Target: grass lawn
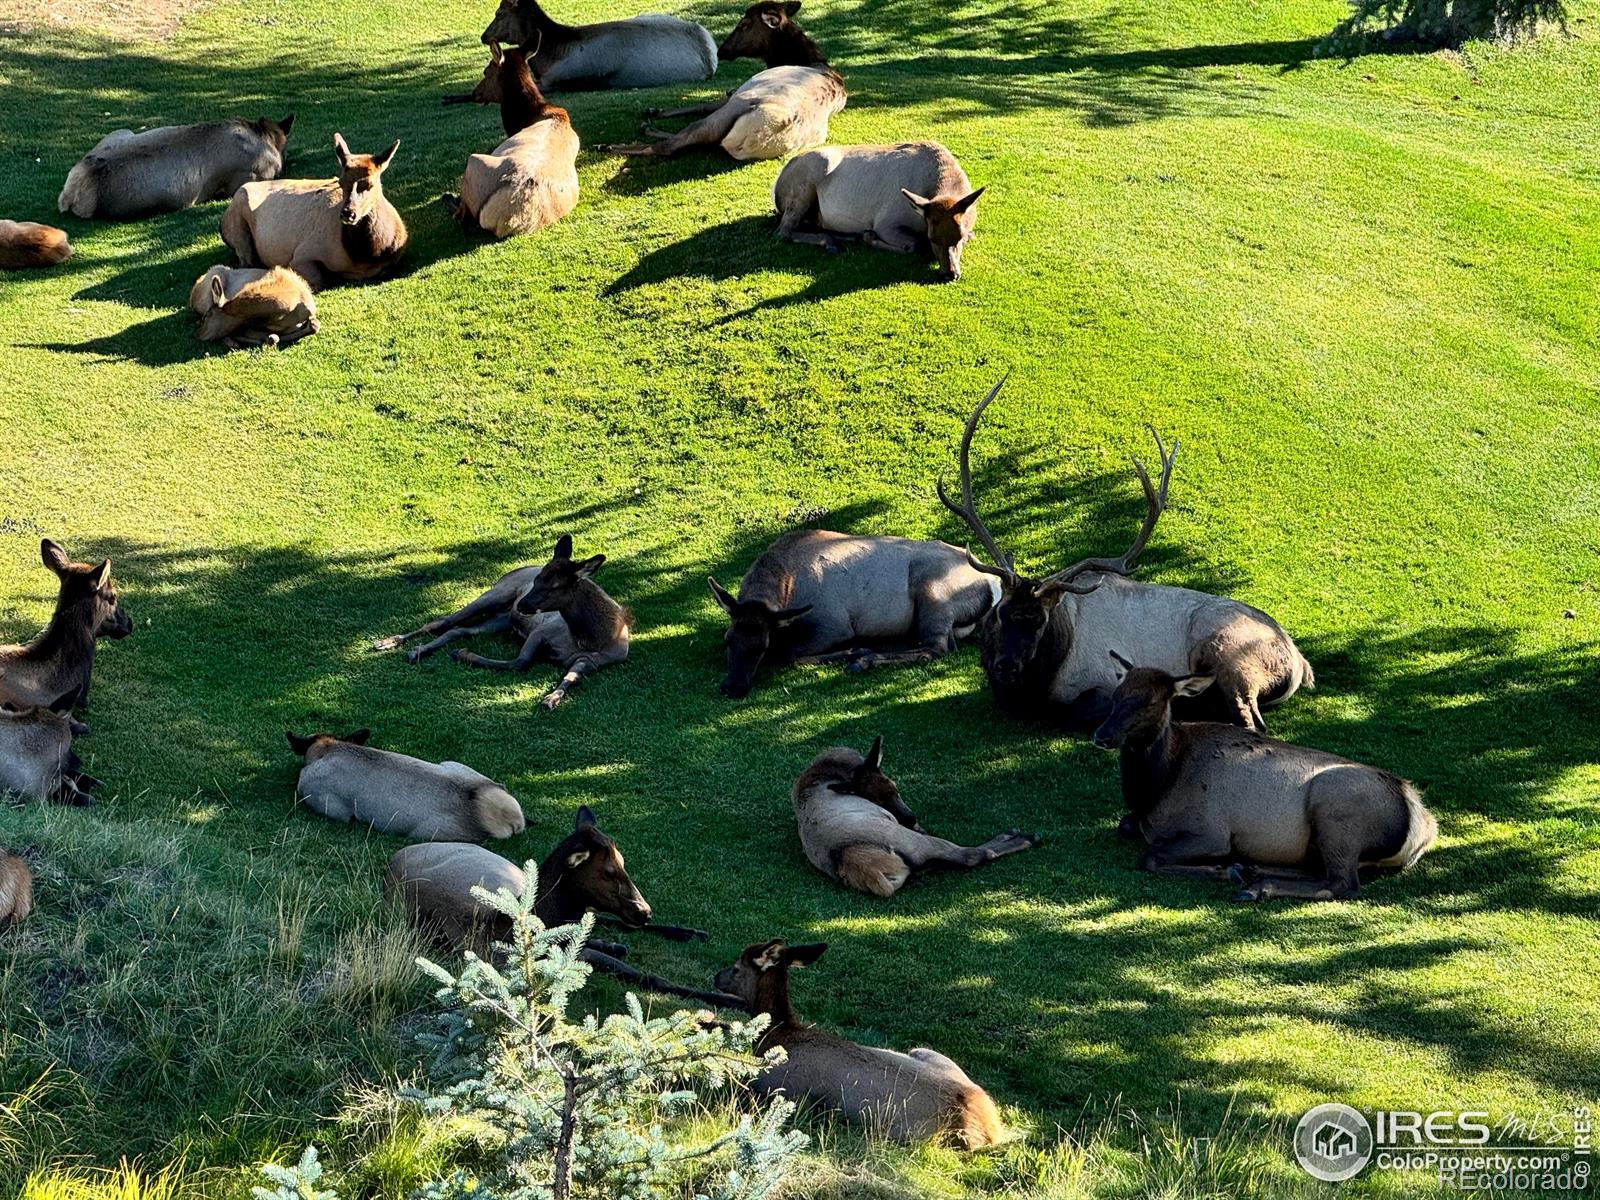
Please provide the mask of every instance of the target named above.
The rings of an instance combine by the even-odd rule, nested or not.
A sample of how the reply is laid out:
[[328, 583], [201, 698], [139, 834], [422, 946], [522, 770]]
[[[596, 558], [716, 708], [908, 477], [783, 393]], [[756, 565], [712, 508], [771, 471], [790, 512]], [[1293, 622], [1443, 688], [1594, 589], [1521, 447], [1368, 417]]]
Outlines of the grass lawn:
[[[113, 564], [137, 631], [99, 657], [86, 768], [110, 784], [98, 809], [0, 808], [0, 846], [32, 849], [38, 912], [0, 940], [0, 1193], [41, 1165], [176, 1164], [204, 1190], [236, 1195], [245, 1166], [318, 1142], [350, 1195], [384, 1194], [410, 1181], [398, 1143], [335, 1113], [417, 1068], [411, 1037], [427, 998], [402, 921], [380, 901], [381, 866], [400, 843], [297, 810], [284, 729], [373, 727], [374, 745], [474, 764], [523, 799], [531, 827], [499, 851], [537, 858], [592, 804], [661, 918], [711, 930], [703, 946], [634, 939], [634, 962], [697, 984], [751, 941], [781, 934], [833, 946], [796, 984], [801, 1012], [867, 1043], [943, 1049], [990, 1089], [1029, 1141], [978, 1159], [866, 1146], [820, 1122], [812, 1191], [881, 1196], [982, 1193], [1317, 1195], [1289, 1158], [1286, 1129], [1314, 1102], [1539, 1116], [1595, 1101], [1600, 1071], [1600, 590], [1600, 304], [1600, 7], [1579, 3], [1567, 38], [1456, 53], [1314, 57], [1340, 1], [808, 0], [801, 19], [850, 81], [836, 143], [938, 138], [988, 190], [959, 285], [931, 287], [932, 264], [854, 248], [837, 257], [772, 240], [769, 191], [779, 164], [581, 158], [579, 208], [540, 236], [496, 245], [464, 240], [436, 203], [469, 154], [501, 139], [496, 112], [438, 104], [479, 77], [488, 0], [228, 0], [190, 15], [169, 42], [121, 43], [69, 28], [0, 39], [0, 217], [51, 219], [67, 168], [109, 129], [294, 110], [289, 175], [329, 175], [334, 130], [364, 151], [403, 139], [386, 181], [414, 236], [397, 278], [322, 296], [320, 335], [285, 352], [223, 354], [192, 339], [188, 286], [225, 253], [217, 204], [128, 226], [66, 221], [78, 254], [64, 269], [0, 282], [0, 637], [26, 638], [49, 616], [55, 581], [37, 562], [41, 534]], [[1276, 615], [1315, 664], [1319, 687], [1278, 711], [1274, 733], [1388, 767], [1425, 785], [1442, 837], [1416, 870], [1340, 905], [1233, 906], [1224, 887], [1143, 875], [1115, 830], [1120, 804], [1113, 756], [998, 717], [972, 648], [926, 669], [786, 672], [740, 704], [719, 697], [723, 624], [703, 578], [733, 582], [771, 537], [799, 525], [965, 540], [932, 496], [971, 403], [1006, 369], [1012, 379], [978, 437], [980, 504], [1030, 570], [1124, 546], [1143, 510], [1126, 455], [1146, 449], [1145, 421], [1183, 441], [1172, 496], [1141, 577], [1226, 592]], [[543, 559], [560, 532], [610, 558], [600, 580], [640, 615], [633, 653], [551, 715], [535, 708], [554, 673], [508, 677], [371, 653], [369, 642], [463, 603], [512, 566]], [[794, 834], [787, 789], [818, 749], [882, 735], [906, 799], [931, 829], [972, 842], [1014, 825], [1044, 832], [1045, 846], [972, 875], [923, 879], [887, 903], [843, 891], [807, 867]], [[705, 85], [565, 98], [586, 145], [627, 139], [643, 106], [707, 98], [751, 73], [737, 61]], [[1378, 1175], [1348, 1192], [1417, 1196], [1425, 1181]], [[686, 11], [724, 35], [738, 6], [694, 1]], [[569, 0], [563, 16], [616, 15], [597, 0]]]

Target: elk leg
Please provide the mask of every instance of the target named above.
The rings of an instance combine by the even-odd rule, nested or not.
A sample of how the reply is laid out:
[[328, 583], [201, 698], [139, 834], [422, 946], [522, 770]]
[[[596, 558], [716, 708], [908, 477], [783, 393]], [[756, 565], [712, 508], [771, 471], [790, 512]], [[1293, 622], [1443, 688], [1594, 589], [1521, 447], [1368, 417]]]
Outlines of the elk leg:
[[714, 112], [675, 134], [645, 128], [645, 135], [661, 139], [653, 143], [603, 146], [599, 149], [629, 156], [653, 156], [670, 157], [692, 148], [717, 144], [730, 132], [737, 121], [749, 111], [748, 105], [723, 104]]
[[630, 926], [617, 917], [607, 914], [597, 914], [596, 919], [597, 924], [627, 929], [634, 932], [651, 933], [673, 941], [683, 942], [708, 940], [708, 934], [704, 931], [681, 926], [651, 922], [641, 926]]
[[405, 642], [424, 635], [436, 635], [454, 627], [508, 607], [507, 597], [492, 590], [446, 616], [428, 622], [423, 626], [410, 632], [383, 638], [373, 643], [373, 650], [389, 650], [397, 648]]
[[547, 710], [551, 710], [560, 704], [572, 690], [578, 686], [587, 675], [598, 669], [594, 661], [586, 657], [580, 657], [571, 664], [558, 684], [542, 700], [540, 705]]
[[848, 660], [846, 666], [847, 670], [853, 673], [864, 672], [879, 666], [916, 664], [931, 662], [945, 653], [941, 647], [924, 646], [916, 649], [903, 651], [871, 651], [854, 653]]
[[923, 247], [914, 239], [909, 240], [887, 237], [875, 230], [871, 230], [862, 235], [862, 242], [872, 248], [886, 250], [897, 253], [912, 254], [919, 252]]
[[1005, 856], [1033, 848], [1042, 840], [1036, 835], [1023, 834], [1020, 830], [1011, 830], [975, 847], [965, 847], [939, 838], [931, 838], [933, 852], [917, 864], [920, 868], [969, 869], [983, 865]]
[[456, 641], [481, 634], [495, 632], [506, 632], [511, 626], [510, 613], [502, 615], [476, 626], [459, 625], [448, 629], [440, 636], [426, 644], [407, 652], [406, 657], [409, 662], [415, 663]]
[[618, 958], [626, 958], [627, 948], [624, 944], [591, 938], [584, 945], [608, 956]]
[[748, 1011], [744, 1002], [728, 994], [694, 989], [675, 984], [661, 977], [643, 972], [613, 957], [586, 947], [582, 952], [582, 958], [598, 970], [652, 992], [696, 1000], [713, 1006]]
[[[544, 626], [536, 624], [525, 640], [521, 649], [515, 658], [508, 660], [490, 659], [462, 650], [454, 651], [452, 657], [457, 661], [476, 667], [512, 672], [526, 672], [536, 661], [547, 640]], [[510, 627], [511, 613], [505, 615], [506, 627]]]
[[642, 110], [642, 116], [653, 119], [672, 118], [701, 117], [711, 115], [721, 108], [731, 93], [727, 93], [719, 100], [669, 109], [657, 107], [648, 107]]
[[1226, 881], [1231, 867], [1221, 861], [1227, 857], [1230, 847], [1227, 837], [1219, 839], [1205, 834], [1178, 833], [1154, 839], [1140, 861], [1141, 869], [1149, 872]]

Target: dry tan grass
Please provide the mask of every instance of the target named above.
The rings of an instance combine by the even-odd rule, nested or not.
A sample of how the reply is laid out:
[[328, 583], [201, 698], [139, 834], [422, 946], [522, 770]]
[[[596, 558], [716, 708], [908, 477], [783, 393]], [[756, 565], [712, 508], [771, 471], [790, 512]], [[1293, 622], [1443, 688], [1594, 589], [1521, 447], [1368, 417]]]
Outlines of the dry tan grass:
[[133, 40], [165, 39], [170, 36], [187, 13], [201, 6], [206, 0], [0, 0], [0, 34], [12, 34], [44, 28], [66, 28], [96, 32]]

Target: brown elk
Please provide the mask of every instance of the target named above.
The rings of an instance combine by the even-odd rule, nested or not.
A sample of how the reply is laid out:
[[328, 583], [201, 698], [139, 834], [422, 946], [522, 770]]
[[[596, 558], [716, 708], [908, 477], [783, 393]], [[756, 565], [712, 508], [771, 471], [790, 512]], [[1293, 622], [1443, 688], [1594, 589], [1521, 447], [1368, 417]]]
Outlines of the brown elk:
[[33, 905], [33, 877], [27, 863], [21, 857], [0, 849], [0, 928], [21, 923], [31, 912]]
[[1171, 675], [1161, 670], [1134, 666], [1114, 651], [1108, 656], [1122, 673], [1108, 716], [1093, 736], [1096, 746], [1119, 751], [1123, 795], [1133, 820], [1148, 845], [1140, 866], [1147, 871], [1229, 880], [1242, 885], [1236, 899], [1259, 900], [1282, 897], [1322, 900], [1353, 898], [1358, 892], [1360, 867], [1403, 869], [1411, 866], [1434, 842], [1438, 826], [1414, 785], [1396, 775], [1325, 752], [1268, 738], [1253, 730], [1215, 723], [1174, 723], [1173, 700], [1201, 695], [1215, 683], [1212, 674]]
[[[524, 872], [502, 857], [478, 846], [431, 843], [408, 846], [390, 858], [385, 879], [385, 893], [399, 896], [415, 922], [453, 946], [468, 946], [482, 953], [509, 936], [509, 920], [502, 914], [481, 904], [471, 893], [474, 886], [520, 894], [525, 884]], [[599, 829], [593, 812], [586, 805], [578, 810], [573, 831], [544, 858], [538, 869], [536, 914], [546, 928], [577, 923], [587, 911], [594, 911], [600, 924], [651, 933], [679, 943], [707, 939], [704, 931], [652, 922], [653, 910], [630, 877], [617, 843]], [[583, 957], [601, 971], [653, 991], [723, 1006], [741, 1007], [738, 998], [681, 986], [638, 970], [620, 960], [628, 952], [623, 945], [590, 938]]]
[[787, 1053], [785, 1062], [765, 1069], [752, 1084], [760, 1092], [780, 1092], [796, 1102], [808, 1100], [864, 1125], [870, 1131], [900, 1141], [942, 1140], [971, 1151], [995, 1144], [1006, 1134], [991, 1096], [948, 1057], [923, 1047], [904, 1052], [867, 1047], [800, 1020], [790, 998], [790, 971], [816, 962], [828, 946], [824, 943], [794, 946], [775, 940], [748, 946], [737, 962], [717, 974], [714, 986], [739, 997], [752, 1013], [769, 1016], [771, 1022], [754, 1047], [759, 1054], [779, 1046]]
[[550, 90], [638, 88], [710, 78], [719, 63], [713, 37], [704, 27], [675, 16], [653, 14], [577, 26], [563, 24], [550, 17], [536, 0], [501, 0], [494, 17], [482, 35], [482, 42], [538, 47], [529, 61], [542, 86]]
[[68, 260], [73, 251], [67, 234], [58, 228], [33, 222], [0, 219], [0, 269], [26, 269], [52, 266]]
[[204, 341], [221, 341], [232, 350], [265, 346], [287, 346], [318, 331], [315, 299], [306, 281], [288, 268], [231, 268], [217, 264], [200, 276], [190, 290], [190, 307], [199, 317], [197, 336]]
[[102, 784], [83, 772], [78, 756], [72, 751], [73, 724], [68, 713], [76, 692], [69, 692], [49, 706], [21, 708], [8, 704], [0, 705], [0, 792], [11, 792], [26, 798], [74, 806], [87, 806], [95, 803], [89, 793]]
[[399, 147], [398, 139], [380, 155], [353, 154], [341, 134], [335, 133], [332, 142], [341, 173], [334, 180], [282, 180], [248, 183], [236, 191], [221, 221], [221, 236], [243, 267], [289, 266], [316, 291], [339, 281], [369, 281], [389, 271], [404, 253], [409, 235], [399, 213], [384, 195], [382, 177]]
[[[843, 663], [858, 671], [881, 665], [930, 661], [951, 651], [980, 622], [1001, 593], [998, 583], [970, 565], [965, 551], [939, 541], [853, 535], [809, 529], [784, 535], [769, 546], [744, 575], [737, 599], [713, 578], [707, 579], [714, 598], [731, 619], [726, 637], [728, 669], [720, 690], [732, 699], [749, 694], [762, 662]], [[914, 649], [879, 649], [875, 646], [912, 639]]]
[[1128, 578], [1163, 512], [1178, 445], [1168, 452], [1156, 436], [1161, 465], [1159, 486], [1153, 485], [1142, 463], [1132, 460], [1146, 499], [1146, 517], [1128, 550], [1118, 557], [1090, 557], [1037, 580], [1020, 574], [977, 514], [973, 500], [969, 457], [972, 437], [983, 414], [1003, 385], [1004, 379], [980, 401], [967, 421], [959, 449], [961, 502], [952, 501], [940, 480], [937, 492], [943, 504], [966, 522], [991, 557], [990, 564], [971, 559], [974, 567], [999, 579], [1002, 594], [982, 626], [982, 659], [990, 687], [1002, 707], [1021, 716], [1051, 718], [1079, 731], [1091, 729], [1103, 719], [1117, 680], [1106, 651], [1119, 647], [1140, 661], [1175, 674], [1210, 674], [1218, 679], [1215, 690], [1184, 715], [1205, 716], [1265, 731], [1262, 712], [1314, 683], [1313, 671], [1291, 639], [1270, 616], [1244, 603], [1184, 588], [1140, 583]]
[[826, 142], [829, 118], [844, 108], [847, 96], [842, 76], [829, 64], [816, 44], [793, 19], [800, 8], [799, 0], [764, 0], [751, 6], [718, 51], [721, 60], [749, 57], [764, 59], [766, 67], [720, 100], [668, 110], [646, 110], [647, 117], [700, 117], [675, 134], [646, 125], [642, 131], [654, 141], [641, 144], [600, 147], [625, 155], [672, 156], [690, 149], [718, 145], [737, 161], [781, 158], [796, 149]]
[[806, 858], [822, 873], [855, 890], [885, 897], [892, 895], [916, 873], [932, 869], [968, 870], [1038, 845], [1041, 838], [1013, 829], [978, 846], [968, 847], [928, 834], [902, 799], [897, 784], [882, 771], [883, 738], [878, 737], [865, 757], [851, 748], [836, 748], [819, 755], [797, 779], [792, 792], [792, 804]]
[[[112, 579], [109, 559], [93, 566], [72, 561], [63, 547], [48, 538], [41, 542], [41, 560], [60, 580], [55, 612], [46, 628], [27, 644], [0, 645], [0, 701], [20, 709], [51, 705], [68, 696], [70, 705], [81, 708], [87, 704], [98, 638], [121, 639], [132, 633], [132, 622], [121, 603]], [[75, 723], [74, 732], [88, 733], [87, 726]]]

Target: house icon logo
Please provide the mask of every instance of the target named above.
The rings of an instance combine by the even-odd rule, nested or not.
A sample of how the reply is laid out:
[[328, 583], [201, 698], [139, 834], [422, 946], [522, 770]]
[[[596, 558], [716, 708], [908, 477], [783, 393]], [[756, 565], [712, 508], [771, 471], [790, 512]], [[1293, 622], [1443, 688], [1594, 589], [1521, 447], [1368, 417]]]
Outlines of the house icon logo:
[[1324, 1182], [1340, 1182], [1356, 1176], [1372, 1160], [1374, 1140], [1370, 1125], [1364, 1115], [1350, 1106], [1335, 1103], [1321, 1105], [1309, 1110], [1298, 1123], [1293, 1138], [1296, 1159], [1311, 1176]]

